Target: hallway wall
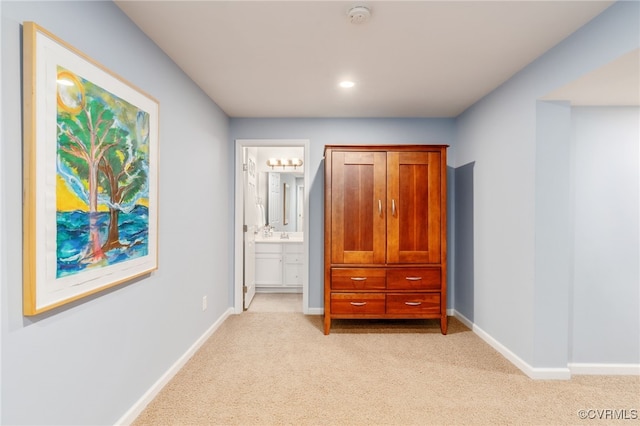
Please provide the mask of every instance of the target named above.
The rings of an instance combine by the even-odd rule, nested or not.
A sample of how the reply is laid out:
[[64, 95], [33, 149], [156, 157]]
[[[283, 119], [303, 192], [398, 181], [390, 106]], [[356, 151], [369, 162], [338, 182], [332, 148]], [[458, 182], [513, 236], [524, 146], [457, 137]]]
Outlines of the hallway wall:
[[[570, 265], [572, 261], [569, 226], [559, 226], [558, 218], [563, 218], [565, 224], [570, 224], [571, 204], [562, 190], [569, 187], [570, 145], [570, 116], [565, 110], [560, 120], [537, 102], [545, 95], [639, 47], [640, 43], [640, 2], [616, 2], [600, 15], [535, 61], [457, 118], [456, 129], [458, 133], [455, 145], [456, 167], [473, 162], [474, 234], [473, 320], [476, 326], [533, 376], [568, 376], [570, 315], [570, 277], [565, 270], [563, 279], [554, 278], [553, 284], [547, 279], [559, 264]], [[616, 324], [616, 333], [626, 334], [638, 329], [630, 322]], [[554, 259], [544, 259], [541, 242], [555, 251]], [[605, 312], [618, 310], [615, 303], [606, 302], [601, 308]], [[639, 363], [631, 351], [625, 354], [626, 362]], [[547, 137], [555, 138], [557, 145], [554, 153]], [[554, 215], [546, 215], [551, 204], [555, 207]], [[553, 245], [553, 230], [562, 230], [554, 236], [558, 244]]]
[[571, 308], [570, 361], [575, 364], [593, 363], [610, 364], [640, 363], [640, 107], [574, 107], [572, 111], [573, 189], [572, 208], [574, 219], [573, 240], [573, 284], [571, 290]]
[[[0, 423], [9, 425], [113, 425], [229, 308], [232, 259], [227, 248], [232, 238], [232, 213], [219, 208], [219, 201], [230, 197], [227, 187], [233, 175], [228, 158], [231, 151], [228, 141], [228, 118], [201, 90], [110, 1], [28, 2], [1, 1], [2, 104], [1, 112], [2, 132], [1, 156], [2, 194], [0, 233], [2, 256], [0, 265], [2, 416]], [[160, 105], [159, 228], [159, 269], [150, 275], [35, 317], [23, 317], [22, 312], [22, 170], [21, 25], [24, 20], [35, 22], [157, 99]], [[203, 295], [208, 295], [208, 310], [201, 310]]]

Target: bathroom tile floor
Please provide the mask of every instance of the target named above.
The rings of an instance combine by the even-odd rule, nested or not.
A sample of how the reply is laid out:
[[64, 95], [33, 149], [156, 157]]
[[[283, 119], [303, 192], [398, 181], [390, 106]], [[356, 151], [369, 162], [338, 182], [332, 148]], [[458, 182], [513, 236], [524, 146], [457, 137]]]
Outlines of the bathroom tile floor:
[[302, 312], [302, 293], [256, 293], [248, 309], [249, 312]]

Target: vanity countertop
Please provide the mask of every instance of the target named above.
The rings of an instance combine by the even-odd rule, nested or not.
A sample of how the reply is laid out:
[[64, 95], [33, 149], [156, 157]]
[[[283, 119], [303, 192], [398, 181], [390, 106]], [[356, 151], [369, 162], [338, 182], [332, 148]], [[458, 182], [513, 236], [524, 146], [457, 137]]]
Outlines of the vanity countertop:
[[273, 232], [271, 236], [266, 237], [261, 233], [256, 234], [255, 241], [257, 243], [282, 243], [286, 244], [297, 243], [301, 243], [304, 241], [302, 232], [291, 232], [285, 233], [289, 238], [281, 238], [282, 232]]

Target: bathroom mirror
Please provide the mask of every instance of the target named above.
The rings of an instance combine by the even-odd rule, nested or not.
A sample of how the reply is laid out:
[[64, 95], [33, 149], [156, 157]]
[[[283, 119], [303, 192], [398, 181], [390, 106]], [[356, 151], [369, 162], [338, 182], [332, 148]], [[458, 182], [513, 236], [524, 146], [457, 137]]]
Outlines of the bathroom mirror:
[[261, 202], [265, 204], [266, 220], [266, 224], [273, 226], [275, 231], [279, 231], [294, 232], [302, 230], [304, 213], [302, 208], [303, 204], [297, 198], [302, 196], [299, 188], [304, 188], [304, 181], [303, 177], [300, 173], [288, 172], [265, 172], [260, 174], [258, 183]]

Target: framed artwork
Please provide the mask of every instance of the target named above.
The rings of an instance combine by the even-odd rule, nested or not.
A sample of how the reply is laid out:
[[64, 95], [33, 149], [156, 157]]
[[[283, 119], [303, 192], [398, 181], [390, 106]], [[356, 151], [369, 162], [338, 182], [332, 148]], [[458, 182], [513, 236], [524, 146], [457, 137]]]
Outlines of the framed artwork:
[[158, 208], [158, 150], [159, 106], [157, 101], [33, 22], [24, 22], [23, 27], [24, 180], [23, 185], [23, 315], [35, 315], [157, 270]]

